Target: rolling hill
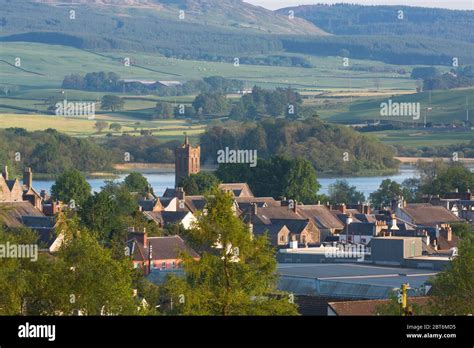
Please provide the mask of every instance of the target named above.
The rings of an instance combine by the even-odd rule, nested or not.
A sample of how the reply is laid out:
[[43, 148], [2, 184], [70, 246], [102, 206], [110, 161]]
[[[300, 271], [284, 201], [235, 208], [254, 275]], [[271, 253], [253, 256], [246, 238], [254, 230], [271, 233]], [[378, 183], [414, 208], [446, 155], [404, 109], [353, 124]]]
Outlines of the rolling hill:
[[[126, 16], [132, 9], [135, 15], [141, 11], [152, 13], [158, 17], [185, 22], [189, 22], [207, 26], [215, 26], [232, 29], [237, 28], [250, 30], [261, 33], [284, 34], [320, 35], [326, 33], [302, 18], [291, 20], [287, 16], [278, 14], [265, 8], [251, 5], [240, 0], [68, 0], [35, 0], [39, 4], [45, 4], [63, 8], [68, 6], [79, 7], [87, 9], [93, 7], [95, 11], [104, 12], [113, 11], [117, 15]], [[180, 10], [184, 11], [179, 19]]]

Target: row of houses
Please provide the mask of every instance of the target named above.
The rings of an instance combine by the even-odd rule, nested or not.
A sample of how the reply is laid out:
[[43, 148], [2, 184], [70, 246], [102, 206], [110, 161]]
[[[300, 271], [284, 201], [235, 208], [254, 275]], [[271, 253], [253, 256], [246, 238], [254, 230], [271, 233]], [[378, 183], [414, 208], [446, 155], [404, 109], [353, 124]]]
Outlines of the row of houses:
[[[220, 184], [221, 189], [233, 194], [233, 210], [248, 226], [254, 235], [267, 234], [272, 244], [278, 249], [304, 249], [330, 244], [334, 242], [362, 245], [370, 247], [372, 238], [389, 236], [398, 237], [418, 237], [422, 242], [423, 255], [450, 255], [457, 246], [459, 238], [452, 233], [451, 224], [462, 220], [455, 208], [462, 203], [471, 209], [472, 195], [453, 196], [424, 203], [408, 204], [400, 197], [383, 210], [373, 210], [366, 204], [347, 205], [341, 204], [337, 205], [323, 204], [305, 205], [290, 199], [284, 198], [277, 200], [272, 197], [255, 197], [247, 183]], [[59, 249], [61, 238], [55, 233], [56, 221], [55, 215], [62, 209], [61, 203], [53, 201], [43, 192], [39, 193], [32, 187], [33, 174], [30, 168], [25, 169], [22, 183], [17, 179], [9, 179], [8, 168], [4, 167], [0, 181], [0, 216], [6, 226], [12, 228], [25, 226], [37, 232], [45, 251], [54, 252]], [[196, 219], [197, 212], [205, 210], [206, 198], [201, 195], [187, 195], [182, 187], [168, 188], [160, 198], [150, 194], [138, 201], [141, 211], [148, 220], [163, 228], [179, 225], [185, 229], [191, 228]], [[179, 264], [179, 253], [183, 250], [189, 250], [184, 240], [177, 236], [163, 237], [155, 239], [137, 236], [141, 233], [146, 235], [146, 231], [138, 232], [132, 231], [127, 243], [135, 264], [149, 271], [157, 269], [172, 269]], [[154, 241], [148, 245], [145, 241]], [[150, 253], [150, 247], [156, 250]]]
[[[368, 205], [362, 204], [347, 206], [343, 204], [335, 206], [327, 204], [304, 205], [289, 199], [276, 200], [271, 197], [255, 197], [246, 183], [220, 184], [220, 189], [234, 193], [234, 212], [248, 225], [256, 236], [267, 233], [273, 245], [278, 248], [295, 247], [308, 247], [335, 242], [351, 243], [369, 245], [372, 238], [380, 236], [395, 236], [418, 237], [423, 239], [426, 251], [433, 253], [447, 252], [457, 245], [459, 238], [452, 233], [451, 224], [463, 220], [444, 206], [427, 203], [407, 204], [402, 197], [392, 202], [392, 206], [385, 209], [372, 211]], [[167, 189], [162, 197], [148, 197], [140, 201], [140, 207], [147, 218], [155, 222], [161, 227], [167, 227], [174, 224], [180, 224], [188, 230], [195, 220], [195, 213], [205, 208], [205, 197], [187, 195], [180, 187], [173, 189]]]
[[4, 165], [0, 179], [0, 219], [4, 226], [10, 229], [25, 227], [29, 228], [37, 233], [41, 251], [53, 252], [58, 251], [62, 241], [62, 236], [55, 231], [57, 222], [56, 215], [61, 209], [62, 203], [52, 201], [44, 191], [39, 192], [33, 188], [33, 173], [30, 167], [24, 169], [22, 182], [17, 178], [11, 179], [9, 175], [8, 167]]

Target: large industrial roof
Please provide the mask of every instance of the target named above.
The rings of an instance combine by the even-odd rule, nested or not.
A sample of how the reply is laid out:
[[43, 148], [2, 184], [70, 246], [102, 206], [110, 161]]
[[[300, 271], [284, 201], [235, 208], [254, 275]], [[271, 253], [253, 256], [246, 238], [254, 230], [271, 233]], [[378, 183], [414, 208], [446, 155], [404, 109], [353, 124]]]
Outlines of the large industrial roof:
[[344, 297], [365, 298], [387, 298], [394, 287], [398, 288], [404, 283], [408, 283], [414, 288], [418, 288], [432, 277], [438, 272], [430, 270], [377, 266], [360, 263], [345, 263], [343, 264], [279, 264], [277, 271], [280, 276], [280, 289], [302, 295], [327, 295]]

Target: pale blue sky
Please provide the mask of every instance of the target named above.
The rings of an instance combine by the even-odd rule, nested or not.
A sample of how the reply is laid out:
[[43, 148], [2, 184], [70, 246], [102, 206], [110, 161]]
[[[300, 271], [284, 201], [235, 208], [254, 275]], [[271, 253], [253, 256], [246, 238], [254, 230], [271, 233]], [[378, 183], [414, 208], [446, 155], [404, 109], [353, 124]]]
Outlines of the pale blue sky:
[[243, 0], [252, 4], [262, 6], [273, 10], [284, 7], [301, 5], [306, 4], [325, 3], [329, 4], [336, 3], [354, 3], [366, 5], [406, 5], [410, 6], [433, 7], [455, 9], [474, 10], [474, 0], [351, 0], [349, 1], [339, 0], [276, 0]]

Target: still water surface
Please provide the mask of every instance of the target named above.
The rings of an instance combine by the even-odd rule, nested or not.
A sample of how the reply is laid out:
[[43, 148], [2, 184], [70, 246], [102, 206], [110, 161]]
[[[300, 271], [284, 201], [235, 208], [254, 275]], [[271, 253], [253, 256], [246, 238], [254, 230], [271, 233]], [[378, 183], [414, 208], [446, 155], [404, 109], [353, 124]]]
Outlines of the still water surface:
[[[371, 192], [376, 191], [384, 179], [389, 178], [401, 184], [405, 179], [415, 177], [417, 174], [413, 167], [403, 167], [397, 174], [390, 176], [362, 177], [350, 177], [346, 178], [342, 177], [332, 178], [319, 178], [318, 180], [321, 185], [320, 193], [327, 194], [329, 186], [337, 180], [346, 179], [351, 186], [356, 186], [357, 190], [363, 192], [367, 199]], [[148, 181], [153, 187], [155, 194], [162, 195], [167, 187], [174, 187], [174, 173], [163, 173], [161, 174], [144, 174]], [[50, 180], [45, 181], [41, 180], [34, 180], [34, 186], [38, 191], [43, 190], [50, 192], [51, 187], [55, 182]], [[105, 180], [103, 179], [89, 179], [88, 181], [91, 186], [93, 191], [99, 191], [104, 186]], [[117, 181], [123, 180], [127, 175], [122, 175]]]

